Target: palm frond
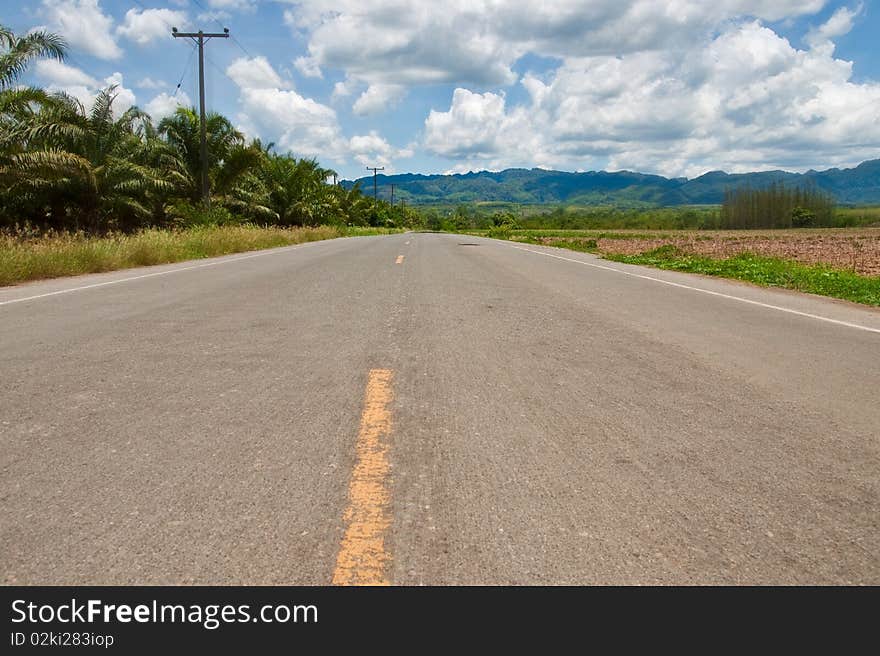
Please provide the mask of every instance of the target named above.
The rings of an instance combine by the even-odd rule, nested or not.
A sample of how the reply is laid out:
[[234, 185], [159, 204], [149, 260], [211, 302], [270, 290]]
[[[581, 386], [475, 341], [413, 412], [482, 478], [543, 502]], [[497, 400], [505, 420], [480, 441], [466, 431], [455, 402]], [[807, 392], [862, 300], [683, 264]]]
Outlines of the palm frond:
[[23, 37], [17, 37], [9, 28], [4, 28], [0, 35], [0, 41], [7, 50], [0, 55], [0, 89], [11, 86], [24, 72], [30, 62], [37, 58], [46, 57], [63, 60], [66, 54], [67, 45], [63, 38], [58, 35], [43, 31], [33, 32]]

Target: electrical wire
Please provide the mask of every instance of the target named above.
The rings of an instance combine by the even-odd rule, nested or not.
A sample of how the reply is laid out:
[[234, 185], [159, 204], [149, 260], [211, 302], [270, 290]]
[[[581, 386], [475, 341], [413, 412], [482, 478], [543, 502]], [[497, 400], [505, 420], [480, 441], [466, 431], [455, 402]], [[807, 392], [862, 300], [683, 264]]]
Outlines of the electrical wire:
[[[218, 25], [221, 29], [225, 29], [225, 26], [198, 0], [193, 0], [193, 2], [201, 8], [207, 17]], [[254, 58], [250, 52], [231, 32], [228, 37], [241, 49], [244, 54], [250, 58]]]
[[197, 48], [197, 44], [194, 44], [191, 49], [190, 53], [179, 80], [175, 88], [174, 95], [171, 97], [176, 98], [186, 75], [190, 68], [194, 54]]

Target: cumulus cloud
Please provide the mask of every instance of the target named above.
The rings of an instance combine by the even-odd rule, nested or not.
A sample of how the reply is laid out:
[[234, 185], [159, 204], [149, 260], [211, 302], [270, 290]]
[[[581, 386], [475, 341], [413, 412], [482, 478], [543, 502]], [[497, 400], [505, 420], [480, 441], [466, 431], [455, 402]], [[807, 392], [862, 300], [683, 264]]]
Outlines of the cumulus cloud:
[[145, 77], [135, 84], [138, 88], [149, 89], [161, 89], [167, 86], [164, 82], [155, 80], [155, 79], [149, 77]]
[[336, 114], [333, 109], [285, 88], [283, 80], [264, 57], [237, 60], [227, 69], [227, 73], [239, 87], [241, 112], [238, 117], [242, 128], [247, 134], [269, 136], [276, 141], [281, 151], [289, 150], [298, 156], [329, 158], [339, 161], [346, 156], [347, 145], [341, 133]]
[[[309, 56], [319, 67], [342, 69], [351, 80], [370, 86], [358, 100], [360, 110], [379, 111], [382, 104], [370, 101], [381, 93], [377, 89], [425, 84], [450, 83], [467, 86], [488, 87], [513, 84], [517, 79], [512, 67], [527, 51], [564, 58], [617, 54], [676, 47], [714, 30], [723, 22], [745, 14], [770, 21], [817, 12], [826, 0], [781, 0], [771, 3], [760, 0], [680, 0], [668, 3], [655, 0], [557, 0], [551, 3], [540, 0], [510, 0], [503, 2], [464, 0], [420, 4], [417, 9], [403, 0], [339, 0], [331, 6], [320, 0], [301, 0], [285, 12], [285, 21], [294, 31], [307, 35]], [[370, 33], [369, 50], [365, 51], [362, 35]]]
[[266, 57], [262, 56], [251, 58], [238, 58], [228, 67], [226, 73], [239, 87], [253, 89], [258, 88], [262, 89], [283, 88], [290, 86], [288, 82], [284, 81], [271, 65]]
[[160, 93], [147, 103], [144, 109], [150, 116], [154, 122], [158, 123], [162, 119], [172, 115], [178, 107], [191, 107], [192, 103], [188, 95], [182, 91], [178, 91], [177, 95], [172, 95], [165, 92]]
[[569, 57], [546, 82], [528, 75], [521, 80], [530, 100], [516, 107], [506, 107], [504, 95], [457, 89], [447, 111], [432, 111], [425, 121], [424, 146], [432, 153], [465, 161], [470, 168], [494, 168], [514, 165], [651, 170], [671, 175], [695, 175], [717, 167], [732, 170], [806, 167], [859, 161], [875, 156], [880, 144], [880, 84], [851, 82], [852, 64], [833, 57], [833, 48], [798, 49], [758, 21], [731, 25], [719, 34], [684, 51], [652, 51], [613, 56]]
[[46, 19], [48, 30], [61, 34], [73, 48], [81, 50], [102, 59], [112, 60], [120, 58], [123, 53], [113, 35], [113, 19], [102, 11], [97, 0], [43, 0], [40, 15]]
[[170, 31], [172, 27], [184, 27], [188, 21], [185, 12], [166, 9], [148, 9], [142, 10], [132, 9], [126, 12], [124, 22], [116, 30], [117, 34], [143, 46], [157, 40], [171, 38]]
[[[288, 86], [264, 57], [238, 59], [229, 66], [227, 73], [239, 88], [240, 112], [238, 116], [239, 127], [246, 134], [273, 140], [281, 152], [288, 151], [299, 157], [311, 157], [343, 163], [352, 159], [364, 165], [369, 162], [378, 162], [390, 171], [394, 159], [413, 156], [412, 148], [395, 148], [375, 131], [348, 139], [343, 135], [336, 113], [332, 108], [284, 87]], [[164, 93], [154, 100], [162, 109], [169, 105]]]
[[242, 88], [240, 98], [243, 122], [253, 128], [247, 132], [272, 135], [282, 152], [288, 150], [299, 156], [325, 158], [339, 160], [345, 157], [345, 145], [334, 110], [311, 99], [303, 97], [294, 91], [268, 88]]
[[294, 60], [294, 67], [304, 76], [312, 78], [322, 78], [323, 76], [321, 69], [317, 61], [310, 57], [299, 57]]
[[836, 10], [828, 20], [817, 28], [810, 30], [805, 39], [808, 44], [815, 47], [829, 42], [833, 39], [846, 34], [850, 32], [854, 24], [854, 20], [862, 11], [864, 6], [860, 3], [855, 9], [850, 9], [846, 7], [841, 7]]
[[[247, 12], [253, 11], [256, 6], [255, 0], [207, 0], [210, 8], [214, 9], [230, 11]], [[214, 15], [216, 18], [216, 13]]]
[[113, 113], [117, 117], [136, 104], [136, 97], [133, 91], [125, 87], [122, 73], [116, 72], [100, 81], [78, 68], [52, 60], [41, 60], [36, 63], [35, 69], [37, 74], [46, 84], [47, 90], [51, 92], [63, 92], [77, 99], [84, 107], [86, 111], [90, 110], [99, 91], [113, 85], [116, 85]]
[[358, 97], [353, 106], [354, 113], [358, 115], [369, 115], [378, 113], [386, 109], [401, 99], [405, 91], [405, 87], [401, 85], [391, 84], [373, 83]]
[[549, 163], [545, 156], [546, 144], [539, 140], [533, 130], [538, 126], [535, 120], [529, 116], [526, 106], [507, 109], [505, 95], [488, 92], [482, 94], [458, 87], [454, 92], [450, 109], [445, 112], [431, 111], [425, 122], [424, 146], [431, 152], [451, 159], [463, 160], [462, 167], [466, 171], [475, 168], [496, 169], [527, 162], [529, 166], [543, 166]]
[[352, 91], [349, 84], [344, 81], [339, 81], [334, 84], [332, 93], [330, 98], [334, 101], [350, 96], [352, 93]]
[[80, 69], [56, 60], [50, 60], [38, 60], [35, 65], [35, 70], [38, 76], [51, 85], [58, 87], [77, 86], [81, 86], [97, 88], [101, 85], [97, 80]]
[[113, 114], [117, 117], [136, 104], [136, 96], [132, 90], [124, 86], [123, 74], [119, 72], [115, 72], [104, 79], [104, 88], [108, 87], [112, 85], [116, 87], [114, 91], [116, 97], [113, 104]]
[[389, 174], [394, 172], [393, 160], [398, 159], [405, 159], [413, 156], [413, 150], [409, 148], [397, 149], [375, 131], [371, 131], [366, 135], [356, 135], [349, 140], [348, 147], [351, 154], [355, 160], [362, 165], [379, 166], [385, 167], [385, 173]]

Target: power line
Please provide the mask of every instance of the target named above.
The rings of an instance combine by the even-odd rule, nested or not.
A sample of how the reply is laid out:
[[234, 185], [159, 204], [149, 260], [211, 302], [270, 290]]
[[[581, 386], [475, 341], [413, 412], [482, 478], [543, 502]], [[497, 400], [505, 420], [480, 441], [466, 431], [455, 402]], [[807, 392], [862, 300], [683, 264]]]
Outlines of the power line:
[[188, 71], [192, 61], [195, 52], [198, 46], [193, 45], [188, 58], [185, 66], [179, 80], [172, 97], [176, 98], [178, 93], [180, 90], [183, 81]]
[[[173, 93], [172, 97], [176, 99], [181, 87], [191, 64], [194, 53], [197, 48], [197, 44], [194, 44], [189, 57]], [[175, 29], [173, 25], [163, 18], [162, 19], [161, 14], [157, 16], [162, 23], [166, 26], [166, 28], [173, 31]], [[148, 11], [148, 8], [139, 0], [130, 0], [131, 3], [140, 7], [144, 11]]]
[[[222, 28], [225, 26], [198, 0], [193, 0], [203, 11], [205, 16]], [[234, 35], [230, 35], [231, 40], [250, 58], [254, 58], [253, 56], [244, 45], [240, 43]]]

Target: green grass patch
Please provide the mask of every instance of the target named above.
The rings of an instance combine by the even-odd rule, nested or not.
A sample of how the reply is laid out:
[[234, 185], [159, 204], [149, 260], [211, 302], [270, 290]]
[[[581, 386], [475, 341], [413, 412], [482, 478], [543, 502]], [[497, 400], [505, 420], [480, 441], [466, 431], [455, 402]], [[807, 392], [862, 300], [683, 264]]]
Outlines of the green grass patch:
[[580, 237], [572, 237], [566, 238], [564, 242], [556, 241], [549, 244], [538, 237], [519, 235], [513, 235], [507, 238], [514, 242], [541, 245], [560, 246], [567, 249], [581, 252], [594, 253], [598, 252], [598, 244], [596, 238]]
[[340, 237], [377, 235], [401, 231], [377, 228], [324, 226], [311, 228], [260, 227], [247, 225], [197, 227], [177, 230], [148, 229], [134, 234], [114, 234], [98, 237], [82, 233], [14, 234], [0, 234], [0, 287], [31, 280], [116, 270], [140, 266], [162, 264], [303, 243]]
[[683, 253], [670, 244], [638, 255], [604, 255], [605, 259], [625, 263], [653, 266], [659, 268], [742, 280], [764, 286], [781, 287], [880, 307], [880, 277], [866, 277], [847, 271], [819, 265], [807, 265], [783, 259], [760, 256], [747, 253], [723, 259], [717, 259]]

